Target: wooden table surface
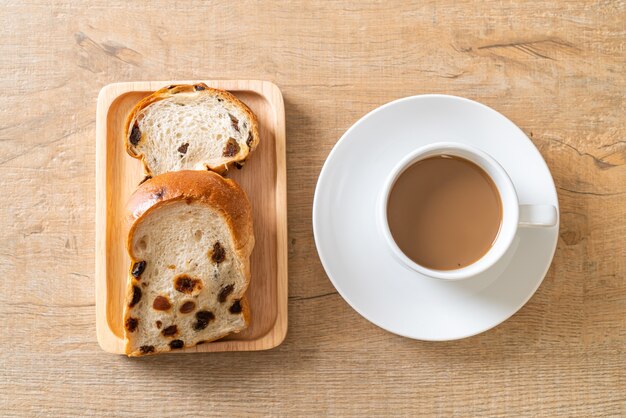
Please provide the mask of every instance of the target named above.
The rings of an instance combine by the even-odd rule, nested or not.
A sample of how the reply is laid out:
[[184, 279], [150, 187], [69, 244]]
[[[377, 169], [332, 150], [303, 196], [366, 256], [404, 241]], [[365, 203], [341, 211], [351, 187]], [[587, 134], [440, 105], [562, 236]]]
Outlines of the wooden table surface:
[[[439, 415], [626, 416], [626, 189], [625, 68], [626, 7], [624, 1], [494, 1], [441, 0], [413, 2], [257, 2], [253, 1], [171, 2], [160, 0], [131, 5], [121, 1], [3, 1], [0, 10], [0, 182], [2, 191], [0, 249], [0, 415], [194, 416], [199, 415]], [[103, 353], [96, 342], [94, 295], [95, 108], [98, 91], [109, 82], [193, 78], [269, 79], [281, 87], [286, 104], [289, 237], [289, 332], [283, 345], [268, 352], [165, 356], [134, 360]], [[412, 341], [383, 331], [356, 314], [336, 292], [320, 264], [312, 238], [311, 211], [314, 189], [322, 164], [340, 135], [365, 112], [398, 97], [431, 92], [459, 95], [478, 100], [504, 113], [525, 131], [545, 157], [557, 185], [561, 210], [561, 228], [555, 259], [545, 281], [527, 305], [505, 323], [481, 335], [459, 341], [439, 343]]]

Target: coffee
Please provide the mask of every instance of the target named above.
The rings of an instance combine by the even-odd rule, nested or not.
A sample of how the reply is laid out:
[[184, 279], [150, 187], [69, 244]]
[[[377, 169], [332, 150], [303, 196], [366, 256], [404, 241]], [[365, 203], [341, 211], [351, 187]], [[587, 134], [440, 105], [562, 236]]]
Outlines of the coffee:
[[441, 155], [421, 160], [408, 167], [397, 179], [390, 192], [387, 208], [387, 215], [389, 227], [394, 240], [403, 253], [415, 262], [424, 267], [436, 270], [451, 270], [466, 267], [479, 259], [490, 249], [497, 237], [502, 219], [502, 203], [497, 189], [493, 181], [485, 171], [475, 164], [463, 158]]

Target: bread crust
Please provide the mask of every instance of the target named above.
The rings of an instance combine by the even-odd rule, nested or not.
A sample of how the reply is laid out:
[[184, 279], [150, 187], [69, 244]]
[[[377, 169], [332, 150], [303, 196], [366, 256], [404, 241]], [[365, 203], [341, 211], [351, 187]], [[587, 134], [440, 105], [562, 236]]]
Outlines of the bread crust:
[[[233, 294], [233, 299], [240, 299], [241, 308], [245, 322], [249, 327], [250, 321], [249, 305], [245, 295], [250, 279], [250, 256], [254, 247], [255, 239], [253, 229], [252, 209], [246, 194], [234, 180], [224, 178], [220, 175], [211, 171], [205, 171], [183, 170], [185, 171], [169, 172], [151, 178], [140, 184], [129, 200], [127, 206], [126, 222], [128, 230], [126, 248], [131, 260], [129, 268], [129, 282], [131, 282], [130, 270], [135, 262], [139, 261], [133, 251], [132, 242], [135, 230], [143, 218], [164, 205], [179, 201], [184, 201], [190, 204], [195, 202], [204, 204], [221, 213], [232, 236], [234, 248], [237, 258], [241, 263], [245, 284], [237, 293]], [[130, 315], [129, 302], [132, 298], [132, 284], [127, 287], [124, 315], [125, 322]], [[144, 355], [134, 352], [129, 352], [128, 339], [125, 337], [127, 354], [131, 356]], [[221, 338], [229, 334], [225, 334], [212, 339], [211, 341]]]
[[177, 94], [182, 93], [193, 95], [211, 94], [230, 102], [242, 111], [250, 118], [251, 122], [252, 141], [249, 148], [239, 155], [231, 159], [228, 163], [217, 166], [211, 166], [204, 164], [208, 170], [223, 174], [236, 163], [242, 164], [248, 157], [251, 152], [255, 150], [259, 142], [259, 134], [258, 121], [254, 113], [245, 104], [232, 94], [224, 90], [209, 87], [204, 83], [198, 83], [194, 84], [183, 84], [166, 86], [154, 92], [137, 103], [126, 118], [124, 133], [125, 148], [128, 154], [132, 157], [141, 160], [145, 175], [154, 175], [146, 163], [144, 153], [137, 154], [129, 140], [130, 133], [138, 114], [146, 107], [156, 102], [172, 97]]

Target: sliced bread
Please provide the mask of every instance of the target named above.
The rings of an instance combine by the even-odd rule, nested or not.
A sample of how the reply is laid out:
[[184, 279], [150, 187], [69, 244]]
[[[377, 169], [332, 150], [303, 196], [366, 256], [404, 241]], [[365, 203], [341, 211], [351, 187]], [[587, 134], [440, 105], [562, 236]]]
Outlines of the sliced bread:
[[254, 239], [250, 204], [244, 192], [235, 182], [210, 171], [180, 171], [159, 175], [142, 183], [131, 197], [128, 206], [129, 230], [127, 248], [131, 260], [124, 313], [126, 354], [136, 356], [166, 352], [214, 340], [247, 327], [249, 315], [244, 294], [248, 286], [250, 275], [249, 259], [254, 245]]
[[228, 92], [210, 87], [203, 83], [192, 85], [173, 85], [160, 89], [142, 100], [133, 108], [126, 120], [125, 131], [126, 151], [133, 157], [141, 159], [146, 176], [154, 176], [167, 172], [183, 170], [211, 170], [222, 174], [232, 165], [241, 166], [259, 142], [258, 122], [255, 116], [245, 104]]

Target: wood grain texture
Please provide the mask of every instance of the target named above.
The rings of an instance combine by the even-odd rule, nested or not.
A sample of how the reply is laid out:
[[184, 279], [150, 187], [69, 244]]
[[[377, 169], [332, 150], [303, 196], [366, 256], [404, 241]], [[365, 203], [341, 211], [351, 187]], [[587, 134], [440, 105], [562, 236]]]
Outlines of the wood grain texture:
[[[626, 217], [625, 38], [626, 6], [624, 1], [485, 1], [454, 0], [337, 2], [153, 1], [130, 5], [120, 1], [6, 1], [0, 6], [0, 180], [5, 197], [1, 202], [0, 280], [0, 415], [88, 416], [311, 415], [626, 416]], [[289, 332], [283, 345], [265, 352], [176, 355], [132, 360], [104, 353], [96, 341], [94, 296], [95, 138], [96, 96], [104, 85], [121, 80], [216, 79], [270, 79], [282, 89], [286, 107], [289, 240]], [[562, 218], [559, 242], [553, 265], [535, 296], [512, 318], [489, 332], [464, 340], [446, 343], [417, 342], [392, 335], [366, 322], [337, 295], [321, 267], [312, 239], [311, 206], [316, 180], [324, 160], [341, 134], [368, 110], [394, 99], [420, 93], [449, 93], [478, 100], [505, 114], [527, 133], [546, 159], [557, 185]]]
[[170, 80], [165, 81], [114, 83], [105, 86], [98, 95], [96, 127], [96, 254], [95, 258], [96, 314], [98, 342], [105, 351], [118, 354], [124, 353], [124, 333], [122, 320], [130, 260], [126, 248], [127, 233], [126, 214], [128, 200], [144, 177], [140, 161], [129, 156], [125, 150], [124, 131], [127, 116], [136, 104], [151, 93], [167, 85], [203, 82], [209, 86], [230, 91], [243, 101], [257, 115], [260, 139], [259, 145], [242, 170], [231, 169], [225, 175], [236, 180], [246, 193], [252, 204], [256, 244], [251, 256], [251, 281], [246, 294], [253, 317], [248, 329], [219, 341], [179, 350], [174, 353], [261, 350], [273, 348], [284, 340], [287, 327], [287, 240], [285, 143], [285, 120], [283, 99], [278, 87], [269, 81], [247, 80]]

